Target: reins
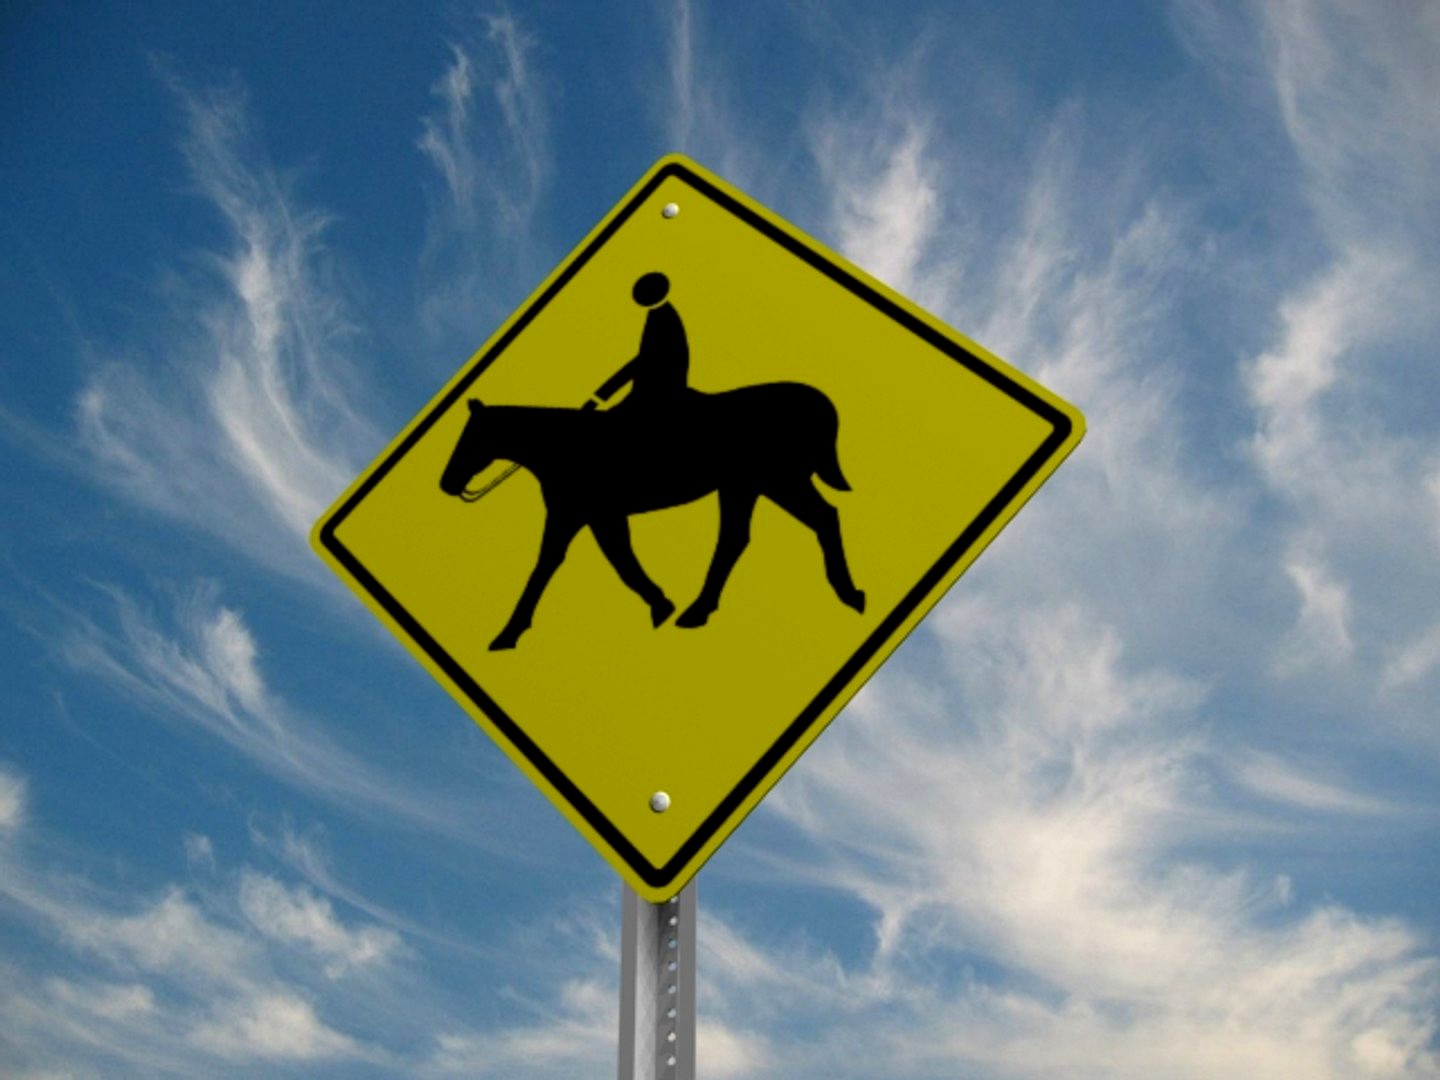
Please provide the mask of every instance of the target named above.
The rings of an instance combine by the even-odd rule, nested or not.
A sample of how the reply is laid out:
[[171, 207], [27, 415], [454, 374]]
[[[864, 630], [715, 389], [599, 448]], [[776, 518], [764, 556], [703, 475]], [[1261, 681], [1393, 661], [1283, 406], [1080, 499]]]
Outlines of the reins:
[[465, 490], [460, 493], [461, 500], [467, 503], [473, 503], [486, 496], [522, 467], [518, 464], [511, 464], [503, 473], [476, 491]]

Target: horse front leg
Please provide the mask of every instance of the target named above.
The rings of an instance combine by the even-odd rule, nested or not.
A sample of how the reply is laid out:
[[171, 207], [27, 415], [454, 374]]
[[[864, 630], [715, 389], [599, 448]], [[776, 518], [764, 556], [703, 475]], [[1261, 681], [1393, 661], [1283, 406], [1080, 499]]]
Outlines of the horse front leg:
[[647, 574], [635, 555], [631, 541], [628, 520], [624, 515], [596, 519], [591, 522], [591, 529], [601, 550], [626, 586], [642, 598], [649, 606], [653, 626], [658, 627], [668, 619], [675, 607], [662, 590]]
[[538, 558], [520, 598], [505, 627], [489, 646], [490, 651], [513, 649], [521, 636], [531, 625], [536, 607], [551, 578], [563, 561], [569, 546], [580, 527], [580, 521], [567, 517], [559, 517], [552, 513], [547, 517]]
[[720, 497], [720, 527], [716, 549], [701, 592], [697, 598], [676, 621], [677, 626], [691, 628], [702, 627], [717, 608], [721, 595], [736, 562], [749, 543], [752, 515], [758, 495], [753, 492], [731, 492], [722, 490]]

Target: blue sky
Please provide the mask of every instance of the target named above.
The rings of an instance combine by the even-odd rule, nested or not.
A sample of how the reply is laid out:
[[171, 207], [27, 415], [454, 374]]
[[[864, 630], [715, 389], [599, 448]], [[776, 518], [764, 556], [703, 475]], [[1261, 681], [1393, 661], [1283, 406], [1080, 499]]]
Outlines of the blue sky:
[[0, 433], [6, 513], [0, 540], [0, 1072], [21, 1077], [164, 1075], [577, 1077], [613, 1071], [620, 885], [614, 875], [309, 552], [305, 533], [320, 511], [657, 157], [687, 153], [1074, 402], [1088, 415], [1087, 441], [701, 874], [700, 1069], [709, 1077], [1420, 1077], [1440, 1074], [1440, 725], [1440, 212], [1440, 9], [1422, 3], [1164, 3], [294, 5], [30, 4], [0, 16]]

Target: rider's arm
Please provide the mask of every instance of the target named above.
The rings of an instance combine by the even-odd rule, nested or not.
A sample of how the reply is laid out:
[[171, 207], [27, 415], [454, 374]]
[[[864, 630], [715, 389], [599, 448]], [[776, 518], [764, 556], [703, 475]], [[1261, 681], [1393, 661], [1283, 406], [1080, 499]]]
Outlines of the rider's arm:
[[602, 402], [608, 400], [633, 378], [634, 370], [638, 357], [628, 362], [617, 371], [598, 388], [592, 398]]

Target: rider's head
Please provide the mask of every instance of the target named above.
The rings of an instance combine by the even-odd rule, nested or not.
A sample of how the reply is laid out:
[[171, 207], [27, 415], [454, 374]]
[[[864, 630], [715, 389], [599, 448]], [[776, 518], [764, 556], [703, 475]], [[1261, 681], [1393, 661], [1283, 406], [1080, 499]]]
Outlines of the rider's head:
[[668, 294], [669, 288], [668, 278], [662, 273], [656, 272], [651, 272], [643, 275], [637, 280], [632, 291], [632, 295], [636, 303], [644, 307], [652, 307], [662, 302]]

